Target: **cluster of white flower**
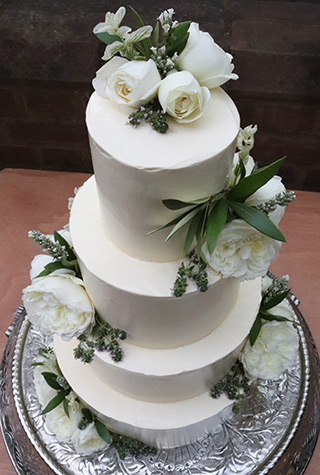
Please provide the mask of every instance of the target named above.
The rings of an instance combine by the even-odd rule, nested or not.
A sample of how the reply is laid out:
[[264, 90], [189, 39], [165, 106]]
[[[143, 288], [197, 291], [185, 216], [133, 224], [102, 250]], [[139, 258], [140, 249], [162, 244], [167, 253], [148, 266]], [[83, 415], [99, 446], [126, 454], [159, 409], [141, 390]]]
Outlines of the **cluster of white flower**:
[[[32, 283], [23, 290], [23, 302], [30, 322], [50, 334], [55, 334], [60, 335], [62, 339], [69, 340], [91, 329], [95, 320], [95, 310], [91, 301], [85, 289], [83, 281], [74, 275], [73, 271], [66, 269], [59, 269], [46, 276], [41, 277], [37, 277], [47, 264], [53, 260], [50, 256], [43, 254], [34, 257], [31, 266], [30, 276]], [[66, 240], [70, 242], [70, 235], [65, 229], [59, 232]], [[52, 235], [47, 237], [53, 239]]]
[[[197, 23], [191, 22], [188, 32], [188, 40], [182, 52], [177, 56], [171, 59], [177, 69], [171, 69], [166, 77], [162, 80], [156, 63], [153, 59], [143, 60], [130, 59], [130, 46], [135, 42], [147, 38], [151, 35], [152, 27], [143, 26], [131, 34], [126, 27], [119, 27], [126, 10], [122, 6], [115, 14], [107, 13], [105, 23], [98, 24], [94, 30], [95, 34], [106, 32], [120, 36], [122, 41], [115, 41], [107, 46], [103, 59], [108, 61], [103, 67], [98, 70], [93, 85], [98, 94], [115, 102], [133, 107], [144, 105], [157, 96], [163, 110], [181, 124], [194, 121], [203, 115], [207, 108], [210, 97], [209, 89], [217, 88], [230, 79], [238, 79], [237, 75], [233, 73], [232, 56], [221, 49], [208, 33], [200, 31]], [[166, 33], [166, 27], [175, 28], [177, 23], [172, 22], [173, 9], [160, 14], [159, 20]], [[113, 56], [119, 52], [122, 57]]]

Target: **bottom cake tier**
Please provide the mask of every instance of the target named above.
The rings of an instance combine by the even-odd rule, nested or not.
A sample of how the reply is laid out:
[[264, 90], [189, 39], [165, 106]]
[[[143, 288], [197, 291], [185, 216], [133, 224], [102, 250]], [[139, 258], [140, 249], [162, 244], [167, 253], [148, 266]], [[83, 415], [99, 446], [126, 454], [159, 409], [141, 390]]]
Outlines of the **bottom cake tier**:
[[243, 282], [235, 305], [220, 326], [206, 337], [192, 344], [180, 347], [160, 350], [139, 348], [129, 344], [124, 345], [124, 362], [112, 363], [105, 354], [97, 354], [92, 364], [86, 364], [74, 359], [73, 350], [77, 344], [77, 340], [65, 341], [55, 336], [55, 350], [60, 369], [70, 385], [82, 401], [94, 411], [110, 430], [135, 438], [149, 445], [164, 448], [169, 448], [185, 445], [214, 430], [228, 414], [231, 401], [224, 396], [214, 399], [209, 396], [209, 388], [231, 368], [239, 354], [256, 316], [260, 301], [260, 278], [253, 281]]

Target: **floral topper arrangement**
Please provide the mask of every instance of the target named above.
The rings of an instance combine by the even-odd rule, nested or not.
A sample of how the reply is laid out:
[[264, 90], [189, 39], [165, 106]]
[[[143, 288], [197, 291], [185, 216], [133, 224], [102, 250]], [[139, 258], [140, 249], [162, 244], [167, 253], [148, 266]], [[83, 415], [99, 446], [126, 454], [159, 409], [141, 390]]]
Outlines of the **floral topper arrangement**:
[[152, 124], [154, 129], [161, 133], [167, 132], [168, 126], [165, 114], [170, 115], [178, 123], [187, 123], [195, 121], [205, 113], [210, 99], [210, 89], [217, 88], [229, 80], [239, 78], [233, 71], [232, 56], [217, 45], [209, 33], [200, 31], [198, 24], [190, 21], [180, 22], [173, 20], [174, 10], [171, 8], [161, 13], [154, 28], [145, 24], [139, 14], [131, 8], [139, 28], [133, 32], [128, 26], [120, 26], [127, 10], [121, 6], [116, 13], [107, 12], [104, 23], [97, 24], [93, 31], [97, 38], [107, 45], [102, 59], [108, 62], [97, 71], [93, 86], [99, 95], [120, 104], [139, 108], [129, 116], [129, 123], [137, 127], [143, 120]]

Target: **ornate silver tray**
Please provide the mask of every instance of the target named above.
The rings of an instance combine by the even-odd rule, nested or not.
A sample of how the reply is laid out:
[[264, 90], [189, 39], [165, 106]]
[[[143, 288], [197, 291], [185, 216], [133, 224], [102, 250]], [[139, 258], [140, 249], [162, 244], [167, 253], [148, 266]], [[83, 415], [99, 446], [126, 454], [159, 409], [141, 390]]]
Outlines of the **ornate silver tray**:
[[243, 474], [300, 474], [304, 472], [311, 457], [317, 440], [320, 424], [319, 404], [320, 400], [319, 375], [319, 359], [311, 334], [297, 306], [297, 300], [291, 296], [289, 301], [293, 309], [293, 317], [297, 322], [301, 340], [299, 356], [296, 369], [288, 372], [278, 381], [257, 382], [254, 386], [252, 395], [242, 406], [240, 413], [232, 415], [213, 433], [185, 447], [167, 450], [159, 450], [156, 454], [137, 458], [127, 457], [121, 461], [114, 448], [86, 457], [78, 455], [71, 446], [57, 441], [54, 435], [47, 430], [36, 395], [31, 364], [38, 348], [49, 343], [48, 337], [30, 326], [22, 307], [18, 308], [13, 325], [8, 330], [9, 339], [3, 358], [0, 373], [0, 389], [1, 427], [4, 440], [11, 460], [18, 474], [73, 474], [94, 475], [109, 474], [116, 475], [127, 474], [156, 475], [179, 474], [188, 475], [195, 474], [230, 475], [234, 473]]

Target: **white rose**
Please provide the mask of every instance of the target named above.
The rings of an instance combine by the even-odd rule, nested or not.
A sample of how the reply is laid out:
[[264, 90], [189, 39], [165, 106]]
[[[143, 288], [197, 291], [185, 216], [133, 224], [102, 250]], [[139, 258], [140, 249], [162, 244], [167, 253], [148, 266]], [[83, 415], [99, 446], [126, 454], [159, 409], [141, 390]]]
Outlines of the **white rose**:
[[244, 368], [249, 377], [265, 379], [278, 379], [285, 370], [290, 368], [296, 360], [298, 352], [299, 340], [298, 333], [291, 323], [287, 322], [281, 322], [273, 321], [263, 325], [256, 341], [252, 347], [249, 341], [247, 342], [241, 357]]
[[250, 280], [263, 275], [267, 272], [271, 260], [276, 259], [282, 243], [264, 235], [253, 228], [243, 220], [239, 219], [235, 219], [226, 225], [218, 237], [217, 244], [211, 256], [205, 244], [203, 250], [206, 260], [211, 268], [225, 278], [230, 277], [236, 277], [245, 280]]
[[98, 434], [96, 430], [93, 421], [86, 428], [81, 430], [77, 429], [73, 435], [71, 441], [75, 447], [76, 451], [80, 454], [89, 455], [96, 451], [106, 448], [108, 445]]
[[58, 440], [66, 442], [70, 442], [74, 433], [78, 431], [78, 425], [82, 418], [82, 414], [80, 410], [76, 410], [72, 408], [69, 408], [69, 418], [66, 414], [63, 408], [62, 403], [46, 415], [46, 424], [50, 430], [57, 436]]
[[207, 108], [210, 98], [210, 91], [205, 87], [201, 87], [197, 81], [189, 71], [182, 71], [180, 72], [174, 72], [170, 74], [161, 82], [158, 94], [159, 101], [164, 111], [176, 119], [175, 120], [182, 123], [186, 123], [194, 121], [203, 115]]
[[129, 61], [120, 57], [114, 57], [98, 70], [96, 77], [93, 81], [93, 86], [98, 94], [117, 103], [134, 107], [142, 105], [148, 102], [156, 96], [161, 79], [160, 75], [153, 60], [143, 61]]
[[95, 311], [91, 301], [84, 288], [83, 281], [69, 274], [55, 272], [47, 276], [35, 279], [30, 286], [23, 290], [23, 301], [30, 321], [35, 325], [50, 333], [59, 334], [64, 340], [68, 340], [85, 332], [94, 322], [94, 317]]
[[189, 28], [189, 37], [186, 46], [178, 58], [177, 65], [179, 69], [191, 72], [198, 81], [201, 86], [205, 86], [210, 89], [219, 87], [230, 79], [238, 79], [238, 75], [232, 73], [234, 66], [231, 62], [233, 57], [227, 53], [215, 43], [209, 33], [200, 31], [197, 23], [192, 22]]
[[[277, 194], [283, 193], [287, 192], [282, 182], [282, 178], [278, 176], [274, 176], [270, 180], [247, 199], [245, 203], [251, 206], [257, 206], [275, 198]], [[277, 205], [275, 210], [269, 214], [269, 217], [277, 226], [285, 213], [285, 206], [281, 206]]]

